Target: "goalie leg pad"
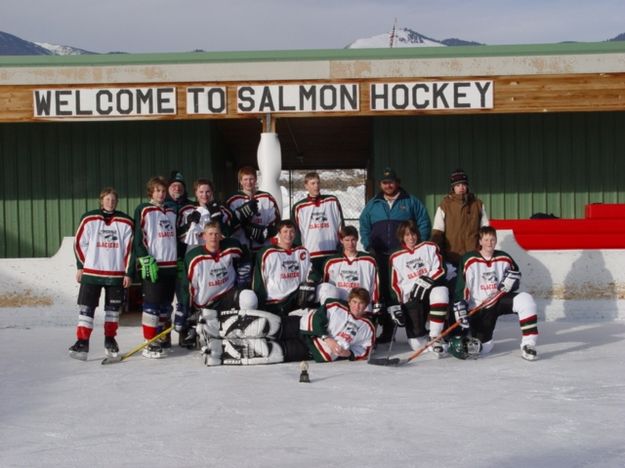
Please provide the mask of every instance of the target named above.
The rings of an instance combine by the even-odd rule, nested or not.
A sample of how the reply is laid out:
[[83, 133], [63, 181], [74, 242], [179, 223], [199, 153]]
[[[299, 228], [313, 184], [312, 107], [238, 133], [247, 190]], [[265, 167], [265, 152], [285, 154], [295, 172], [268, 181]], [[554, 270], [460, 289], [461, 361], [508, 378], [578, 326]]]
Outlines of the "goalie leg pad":
[[209, 338], [207, 343], [201, 348], [202, 357], [203, 361], [206, 366], [216, 366], [222, 364], [223, 346], [223, 342], [219, 339]]
[[254, 338], [250, 339], [224, 339], [224, 345], [223, 364], [236, 365], [253, 365], [279, 363], [284, 362], [284, 354], [282, 348], [277, 342], [263, 338]]
[[220, 331], [219, 314], [217, 310], [204, 308], [201, 311], [201, 316], [199, 320], [198, 327], [198, 335], [203, 336], [204, 332], [209, 338], [220, 338]]
[[273, 338], [277, 336], [280, 330], [281, 324], [281, 318], [275, 314], [259, 310], [242, 310], [235, 314], [222, 313], [222, 320], [220, 333], [221, 337], [228, 338]]

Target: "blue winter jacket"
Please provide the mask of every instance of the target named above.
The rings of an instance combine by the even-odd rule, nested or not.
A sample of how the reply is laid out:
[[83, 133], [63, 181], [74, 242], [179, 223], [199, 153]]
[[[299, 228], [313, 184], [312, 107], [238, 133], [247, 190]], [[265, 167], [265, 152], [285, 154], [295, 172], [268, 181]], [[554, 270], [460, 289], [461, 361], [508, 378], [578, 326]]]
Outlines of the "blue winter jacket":
[[430, 239], [431, 225], [429, 216], [425, 207], [421, 201], [400, 188], [399, 196], [391, 208], [381, 192], [368, 202], [360, 216], [360, 235], [363, 246], [366, 250], [381, 254], [388, 255], [400, 245], [396, 235], [396, 231], [401, 222], [413, 219], [418, 227], [420, 242]]

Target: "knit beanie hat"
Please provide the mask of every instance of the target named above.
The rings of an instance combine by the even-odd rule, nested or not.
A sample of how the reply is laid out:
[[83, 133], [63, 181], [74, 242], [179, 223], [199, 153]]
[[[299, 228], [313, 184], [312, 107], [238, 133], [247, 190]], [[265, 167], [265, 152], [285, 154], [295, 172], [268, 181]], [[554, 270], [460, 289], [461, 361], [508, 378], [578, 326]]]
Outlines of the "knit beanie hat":
[[460, 183], [468, 185], [468, 177], [464, 170], [460, 169], [456, 169], [451, 173], [450, 178], [450, 183], [452, 187], [457, 184], [461, 184]]
[[180, 182], [184, 186], [186, 191], [186, 184], [183, 176], [182, 173], [177, 170], [173, 170], [170, 175], [170, 178], [168, 182], [168, 186], [175, 182]]

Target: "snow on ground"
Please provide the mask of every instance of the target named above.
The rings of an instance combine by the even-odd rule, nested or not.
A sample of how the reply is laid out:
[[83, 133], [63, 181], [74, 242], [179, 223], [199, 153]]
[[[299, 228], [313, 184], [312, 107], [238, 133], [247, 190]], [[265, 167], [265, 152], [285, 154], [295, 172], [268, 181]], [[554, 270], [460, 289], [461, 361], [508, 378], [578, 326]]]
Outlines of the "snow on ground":
[[[423, 356], [400, 369], [346, 362], [310, 365], [311, 384], [298, 383], [298, 363], [250, 367], [204, 367], [196, 353], [176, 348], [166, 360], [149, 360], [137, 355], [120, 364], [102, 366], [102, 315], [98, 313], [88, 362], [74, 361], [67, 356], [67, 347], [73, 343], [76, 311], [51, 308], [0, 309], [0, 422], [0, 467], [57, 467], [193, 467], [204, 466], [247, 467], [338, 466], [342, 467], [449, 466], [497, 467], [621, 467], [625, 458], [625, 321], [540, 321], [540, 360], [528, 363], [520, 358], [518, 325], [506, 319], [497, 327], [493, 355], [473, 361]], [[117, 338], [123, 351], [141, 342], [140, 328], [126, 318]], [[395, 344], [393, 354], [409, 352], [403, 335]], [[388, 345], [380, 345], [377, 354], [384, 356]]]

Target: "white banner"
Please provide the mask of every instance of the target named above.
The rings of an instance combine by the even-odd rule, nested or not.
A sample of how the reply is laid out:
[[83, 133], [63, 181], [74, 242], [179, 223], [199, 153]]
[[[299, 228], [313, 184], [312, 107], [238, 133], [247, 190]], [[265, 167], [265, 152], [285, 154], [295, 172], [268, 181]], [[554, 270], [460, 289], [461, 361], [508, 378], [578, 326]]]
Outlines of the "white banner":
[[193, 87], [191, 88], [186, 88], [186, 111], [188, 115], [201, 114], [225, 114], [227, 110], [227, 98], [226, 87]]
[[139, 116], [166, 115], [175, 115], [177, 110], [176, 103], [176, 87], [149, 87], [147, 88], [105, 88], [101, 89], [91, 88], [69, 89], [45, 89], [33, 91], [33, 108], [34, 118], [125, 118]]
[[357, 112], [359, 108], [359, 84], [325, 84], [273, 85], [263, 86], [237, 86], [237, 113], [302, 112]]
[[493, 109], [493, 81], [437, 81], [433, 82], [376, 83], [372, 83], [370, 87], [370, 110], [375, 111], [435, 110], [460, 109]]

